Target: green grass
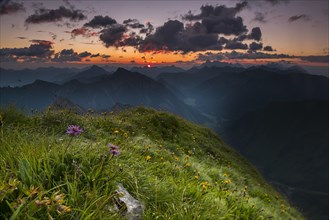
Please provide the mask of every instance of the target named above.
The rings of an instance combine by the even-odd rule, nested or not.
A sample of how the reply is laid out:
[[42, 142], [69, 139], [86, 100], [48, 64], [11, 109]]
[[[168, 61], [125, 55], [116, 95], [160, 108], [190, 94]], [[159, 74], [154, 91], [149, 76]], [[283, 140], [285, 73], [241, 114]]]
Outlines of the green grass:
[[[2, 124], [0, 138], [0, 219], [117, 219], [124, 218], [118, 213], [110, 212], [117, 183], [121, 183], [133, 196], [145, 205], [143, 219], [291, 219], [303, 219], [302, 215], [292, 207], [270, 186], [262, 178], [248, 162], [228, 146], [211, 130], [191, 123], [174, 115], [143, 108], [135, 108], [114, 114], [92, 115], [77, 115], [64, 110], [48, 110], [33, 116], [27, 116], [12, 108], [0, 110]], [[67, 126], [71, 124], [79, 125], [85, 130], [82, 134], [73, 138], [71, 144], [69, 136], [65, 134]], [[109, 155], [108, 143], [120, 146], [120, 155], [116, 157]]]

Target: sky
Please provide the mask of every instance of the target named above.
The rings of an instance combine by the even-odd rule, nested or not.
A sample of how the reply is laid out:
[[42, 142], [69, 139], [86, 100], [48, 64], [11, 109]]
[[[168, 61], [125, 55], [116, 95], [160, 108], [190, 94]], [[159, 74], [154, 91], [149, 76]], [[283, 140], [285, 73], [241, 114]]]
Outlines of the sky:
[[208, 61], [215, 61], [246, 64], [261, 64], [269, 62], [275, 62], [328, 68], [329, 47], [328, 38], [329, 2], [325, 0], [267, 0], [187, 1], [177, 1], [171, 0], [163, 1], [139, 0], [131, 1], [95, 0], [91, 1], [83, 0], [47, 0], [41, 1], [27, 0], [23, 1], [9, 0], [0, 0], [0, 68], [17, 68], [49, 66], [79, 66], [96, 64], [119, 65], [148, 65], [157, 66], [164, 65], [191, 66]]

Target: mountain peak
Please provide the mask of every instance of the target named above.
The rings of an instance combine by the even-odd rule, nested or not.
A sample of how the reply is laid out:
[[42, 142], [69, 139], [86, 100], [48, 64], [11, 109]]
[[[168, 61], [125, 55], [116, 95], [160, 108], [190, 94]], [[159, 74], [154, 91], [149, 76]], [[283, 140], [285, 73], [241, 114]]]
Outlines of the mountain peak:
[[114, 72], [117, 73], [132, 73], [132, 72], [124, 68], [120, 67]]
[[106, 71], [104, 69], [96, 65], [92, 65], [88, 70], [93, 71]]

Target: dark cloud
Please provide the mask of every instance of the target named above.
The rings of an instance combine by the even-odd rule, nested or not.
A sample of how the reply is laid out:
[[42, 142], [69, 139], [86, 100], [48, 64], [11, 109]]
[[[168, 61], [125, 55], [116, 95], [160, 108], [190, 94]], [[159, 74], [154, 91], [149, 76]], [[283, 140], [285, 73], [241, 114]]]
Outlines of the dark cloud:
[[255, 12], [255, 16], [253, 20], [256, 21], [260, 22], [261, 23], [266, 23], [267, 22], [266, 17], [266, 15], [264, 13], [260, 12]]
[[184, 27], [183, 23], [177, 20], [168, 20], [164, 25], [157, 28], [154, 34], [147, 36], [140, 44], [138, 49], [143, 52], [150, 51], [180, 51], [186, 53], [195, 51], [212, 50], [221, 50], [222, 46], [218, 41], [218, 34], [207, 33], [206, 29], [200, 22], [196, 22], [193, 24], [189, 24]]
[[303, 14], [301, 15], [297, 15], [291, 16], [288, 20], [289, 22], [293, 22], [298, 20], [302, 20], [301, 19], [305, 21], [309, 21], [310, 20], [310, 16], [306, 15], [307, 14]]
[[26, 37], [15, 37], [22, 40], [27, 39]]
[[96, 32], [94, 32], [86, 28], [75, 28], [77, 29], [73, 29], [71, 32], [67, 32], [70, 33], [72, 38], [74, 38], [78, 36], [82, 36], [88, 38], [93, 36], [97, 36], [99, 34]]
[[90, 58], [98, 57], [104, 55], [97, 54], [93, 54], [87, 51], [86, 51], [79, 53], [76, 52], [72, 49], [63, 49], [63, 50], [55, 54], [51, 60], [53, 62], [63, 63], [70, 62], [81, 62], [84, 58], [84, 60], [88, 60]]
[[206, 5], [201, 7], [201, 14], [193, 15], [190, 10], [189, 13], [183, 16], [183, 19], [189, 21], [201, 21], [202, 25], [205, 26], [208, 33], [212, 33], [228, 35], [235, 35], [237, 36], [246, 32], [247, 32], [247, 28], [243, 23], [243, 19], [236, 14], [247, 6], [247, 2], [238, 3], [235, 7], [229, 7], [229, 8], [224, 5], [216, 6]]
[[262, 49], [265, 51], [276, 51], [270, 46], [266, 46]]
[[52, 32], [48, 32], [49, 35], [51, 36], [52, 40], [56, 40], [57, 36], [56, 34]]
[[260, 41], [262, 36], [262, 35], [261, 31], [259, 27], [256, 27], [252, 29], [250, 34], [248, 35], [248, 39], [257, 40], [255, 41]]
[[290, 0], [244, 0], [250, 3], [252, 3], [257, 2], [255, 3], [259, 4], [259, 2], [263, 2], [271, 4], [273, 6], [283, 3], [287, 4]]
[[2, 1], [4, 2], [0, 4], [0, 16], [2, 15], [13, 14], [21, 11], [25, 11], [25, 8], [23, 4], [21, 3], [14, 2], [10, 1]]
[[98, 54], [93, 54], [89, 57], [92, 58], [99, 57], [100, 56], [99, 52]]
[[145, 34], [147, 36], [151, 34], [154, 30], [154, 26], [149, 22], [147, 22], [146, 25], [146, 27], [142, 28], [139, 33], [141, 34]]
[[131, 28], [138, 29], [144, 28], [146, 27], [142, 24], [136, 19], [126, 19], [128, 20], [124, 20], [123, 23], [125, 25]]
[[252, 52], [242, 53], [234, 51], [230, 52], [228, 52], [222, 53], [223, 52], [216, 53], [208, 52], [204, 54], [200, 53], [197, 56], [196, 60], [201, 61], [208, 61], [206, 60], [213, 61], [227, 60], [242, 59], [278, 59], [291, 58], [295, 58], [292, 56], [290, 56], [286, 54], [272, 54], [260, 52]]
[[4, 62], [11, 61], [15, 61], [19, 60], [27, 62], [31, 62], [33, 60], [32, 58], [41, 62], [45, 60], [47, 60], [52, 56], [54, 52], [52, 49], [53, 42], [49, 41], [41, 40], [32, 40], [29, 42], [33, 43], [28, 47], [18, 48], [1, 48], [0, 51], [0, 56], [2, 61]]
[[107, 47], [113, 46], [117, 47], [121, 45], [120, 42], [124, 39], [124, 35], [127, 30], [127, 29], [124, 25], [118, 24], [116, 24], [102, 30], [100, 35], [100, 39], [104, 44]]
[[263, 48], [263, 44], [261, 43], [252, 42], [249, 46], [249, 50], [251, 51], [255, 51], [260, 50]]
[[226, 42], [225, 49], [229, 49], [233, 50], [238, 49], [246, 50], [248, 49], [248, 45], [241, 42], [235, 41], [233, 40], [229, 40]]
[[112, 25], [117, 24], [117, 21], [114, 19], [108, 16], [104, 16], [98, 15], [99, 16], [94, 16], [94, 18], [90, 21], [89, 22], [84, 24], [85, 27], [98, 28], [104, 28]]
[[[119, 44], [119, 46], [130, 46], [137, 47], [140, 43], [142, 40], [142, 38], [134, 32], [130, 32], [127, 36], [127, 33], [121, 40]], [[126, 52], [125, 50], [122, 51]]]
[[66, 62], [77, 62], [82, 60], [82, 59], [77, 52], [76, 52], [72, 49], [63, 49], [63, 50], [55, 54], [53, 58], [50, 60], [53, 62], [65, 63]]
[[329, 55], [325, 55], [323, 56], [301, 56], [300, 59], [304, 61], [319, 63], [329, 63]]
[[86, 51], [81, 53], [80, 52], [79, 57], [81, 57], [82, 58], [91, 56], [92, 54], [89, 52]]
[[288, 0], [265, 0], [263, 1], [273, 4], [271, 5], [276, 5], [282, 3], [286, 3], [290, 1]]
[[36, 24], [50, 22], [58, 22], [63, 20], [64, 19], [68, 19], [71, 21], [80, 21], [86, 19], [86, 17], [82, 12], [82, 11], [71, 8], [67, 8], [63, 6], [61, 6], [57, 9], [51, 9], [39, 8], [35, 10], [34, 14], [31, 15], [24, 21], [28, 24]]

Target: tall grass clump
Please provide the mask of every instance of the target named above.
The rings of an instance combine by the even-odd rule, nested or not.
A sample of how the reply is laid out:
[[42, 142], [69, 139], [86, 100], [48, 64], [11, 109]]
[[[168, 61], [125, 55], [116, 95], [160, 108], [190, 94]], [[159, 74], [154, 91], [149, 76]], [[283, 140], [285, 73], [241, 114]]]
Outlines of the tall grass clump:
[[118, 195], [116, 191], [118, 183], [122, 184], [134, 198], [138, 199], [144, 206], [143, 219], [303, 219], [302, 215], [266, 183], [254, 168], [236, 152], [222, 142], [220, 138], [210, 130], [169, 114], [145, 108], [135, 108], [116, 113], [105, 113], [101, 115], [90, 114], [80, 115], [64, 110], [47, 110], [29, 117], [12, 108], [0, 110], [1, 119], [0, 138], [0, 219], [124, 219], [125, 210], [117, 211], [113, 208]]

